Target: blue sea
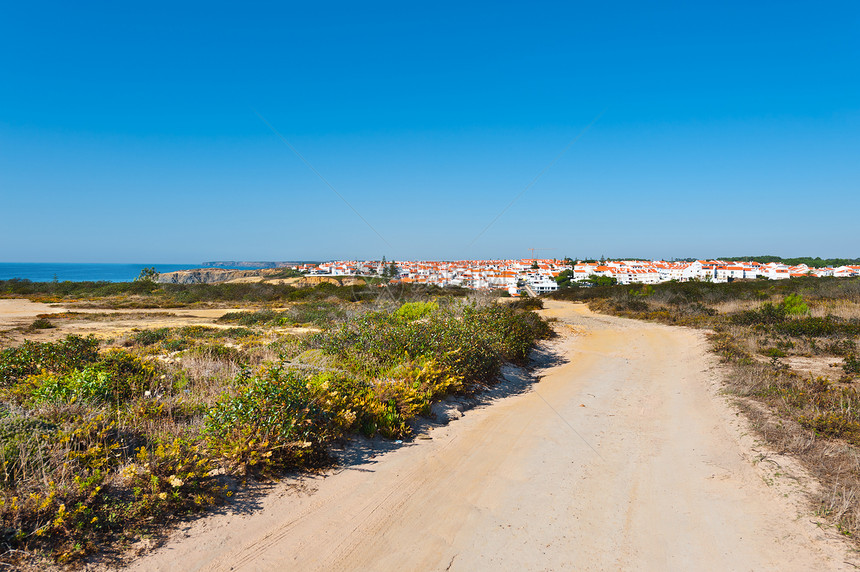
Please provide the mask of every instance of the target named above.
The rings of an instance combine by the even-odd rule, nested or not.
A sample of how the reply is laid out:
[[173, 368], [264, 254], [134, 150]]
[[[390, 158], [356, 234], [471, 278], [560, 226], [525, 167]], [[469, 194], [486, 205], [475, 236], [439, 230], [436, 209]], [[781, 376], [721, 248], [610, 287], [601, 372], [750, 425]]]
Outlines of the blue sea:
[[27, 279], [34, 282], [65, 281], [93, 281], [126, 282], [134, 280], [145, 267], [155, 267], [159, 273], [204, 267], [202, 263], [192, 264], [159, 264], [155, 263], [139, 264], [133, 264], [105, 263], [101, 264], [71, 263], [0, 263], [0, 280], [16, 278]]

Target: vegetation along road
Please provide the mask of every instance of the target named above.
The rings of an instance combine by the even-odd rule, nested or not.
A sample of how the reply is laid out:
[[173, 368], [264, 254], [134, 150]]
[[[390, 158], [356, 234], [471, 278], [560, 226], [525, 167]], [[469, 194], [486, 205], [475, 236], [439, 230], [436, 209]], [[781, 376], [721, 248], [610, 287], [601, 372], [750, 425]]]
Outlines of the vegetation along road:
[[[160, 548], [132, 564], [135, 570], [485, 570], [798, 570], [853, 569], [841, 540], [815, 523], [798, 499], [805, 481], [801, 470], [787, 479], [788, 461], [764, 462], [768, 453], [746, 432], [744, 423], [718, 393], [720, 372], [702, 334], [694, 330], [591, 314], [584, 305], [549, 301], [543, 315], [556, 318], [560, 336], [547, 343], [538, 381], [476, 408], [454, 422], [428, 430], [427, 437], [378, 454], [355, 447], [352, 460], [333, 473], [282, 486], [281, 494], [265, 495], [254, 514], [234, 511], [194, 521]], [[516, 389], [518, 380], [507, 380], [508, 389]]]

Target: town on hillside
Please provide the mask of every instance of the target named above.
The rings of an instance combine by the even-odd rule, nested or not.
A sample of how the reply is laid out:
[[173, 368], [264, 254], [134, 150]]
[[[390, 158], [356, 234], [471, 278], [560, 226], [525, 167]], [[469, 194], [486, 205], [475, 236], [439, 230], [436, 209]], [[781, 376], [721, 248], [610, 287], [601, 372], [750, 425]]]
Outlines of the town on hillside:
[[398, 261], [386, 262], [384, 258], [380, 261], [336, 261], [317, 264], [295, 264], [290, 267], [304, 274], [335, 276], [380, 276], [394, 283], [434, 285], [442, 287], [455, 286], [478, 290], [506, 290], [512, 295], [519, 295], [524, 290], [534, 294], [548, 293], [566, 285], [623, 284], [653, 284], [662, 282], [699, 280], [718, 283], [738, 280], [761, 279], [779, 280], [807, 276], [821, 277], [825, 276], [844, 277], [860, 276], [860, 266], [810, 267], [805, 264], [793, 266], [776, 262], [764, 263], [743, 261], [703, 260], [678, 262], [642, 260], [584, 261], [549, 259], [432, 261]]

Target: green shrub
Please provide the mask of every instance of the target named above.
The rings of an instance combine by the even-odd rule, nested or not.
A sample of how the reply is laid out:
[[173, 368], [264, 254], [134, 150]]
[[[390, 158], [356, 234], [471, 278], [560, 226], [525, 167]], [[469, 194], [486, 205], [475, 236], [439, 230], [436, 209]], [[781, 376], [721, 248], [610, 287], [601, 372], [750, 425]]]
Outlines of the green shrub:
[[169, 352], [174, 352], [183, 350], [188, 348], [189, 344], [188, 340], [184, 339], [170, 339], [162, 341], [161, 346], [163, 349]]
[[196, 325], [184, 326], [175, 330], [175, 333], [184, 338], [203, 338], [216, 336], [221, 331], [217, 328], [208, 326]]
[[306, 379], [298, 374], [284, 371], [276, 367], [267, 370], [261, 375], [253, 377], [240, 387], [235, 395], [224, 395], [210, 410], [204, 423], [211, 450], [225, 461], [231, 469], [243, 473], [260, 470], [264, 473], [300, 462], [302, 458], [319, 451], [319, 446], [334, 434], [331, 416], [317, 401]]
[[508, 307], [525, 310], [538, 310], [544, 308], [543, 300], [539, 298], [527, 297], [521, 297], [510, 303]]
[[850, 354], [852, 355], [848, 355], [844, 358], [842, 368], [846, 375], [851, 376], [856, 375], [860, 375], [860, 360], [856, 355]]
[[817, 435], [830, 438], [843, 438], [852, 443], [856, 444], [860, 444], [860, 423], [839, 412], [832, 411], [810, 416], [801, 415], [798, 420], [802, 426], [814, 430]]
[[214, 503], [223, 493], [223, 488], [209, 475], [214, 467], [212, 459], [208, 458], [198, 445], [179, 437], [170, 439], [158, 440], [149, 447], [138, 447], [132, 463], [121, 472], [127, 487], [131, 490], [133, 497], [125, 508], [128, 519], [135, 520], [149, 520], [169, 517], [175, 514], [195, 512], [206, 506]]
[[42, 317], [37, 319], [30, 325], [30, 329], [36, 330], [37, 329], [49, 329], [57, 327], [46, 318]]
[[114, 388], [118, 385], [116, 378], [106, 372], [93, 368], [87, 368], [83, 370], [76, 370], [63, 375], [51, 374], [45, 374], [38, 376], [34, 379], [36, 386], [32, 393], [32, 398], [36, 403], [45, 402], [70, 403], [77, 401], [83, 401], [104, 402], [117, 401], [121, 398], [118, 394], [124, 388], [117, 388], [117, 396], [114, 395]]
[[774, 358], [783, 358], [787, 356], [786, 352], [778, 348], [770, 348], [763, 352], [763, 355]]
[[524, 362], [535, 341], [551, 334], [549, 326], [534, 313], [518, 311], [504, 305], [492, 305], [485, 307], [463, 305], [436, 310], [424, 320], [405, 321], [388, 312], [370, 312], [336, 326], [312, 338], [310, 344], [338, 357], [349, 369], [375, 376], [401, 362], [433, 358], [440, 360], [442, 364], [463, 375], [466, 383], [487, 382], [495, 378], [503, 361]]
[[96, 366], [99, 370], [108, 373], [111, 377], [123, 380], [121, 386], [129, 388], [131, 394], [122, 394], [123, 399], [136, 395], [142, 395], [144, 391], [153, 389], [160, 369], [154, 361], [146, 361], [128, 352], [117, 349], [111, 349], [101, 356]]
[[427, 317], [439, 308], [438, 303], [429, 301], [427, 302], [412, 302], [403, 304], [393, 313], [397, 317], [409, 321], [413, 321]]
[[133, 355], [121, 350], [110, 350], [100, 361], [85, 368], [60, 374], [47, 372], [28, 378], [27, 383], [31, 388], [31, 398], [36, 403], [72, 403], [81, 401], [95, 403], [124, 403], [132, 397], [152, 388], [157, 370], [155, 366]]
[[831, 336], [840, 332], [840, 326], [833, 317], [828, 316], [823, 318], [819, 317], [808, 317], [787, 321], [779, 325], [777, 330], [784, 334], [795, 337], [824, 337]]
[[758, 310], [748, 310], [732, 316], [731, 321], [736, 324], [743, 325], [751, 325], [762, 324], [767, 325], [783, 323], [786, 319], [787, 312], [784, 306], [772, 304], [768, 302], [763, 304]]
[[788, 315], [800, 315], [807, 314], [809, 310], [808, 306], [803, 300], [802, 296], [798, 293], [797, 293], [787, 295], [782, 303], [782, 306]]
[[155, 344], [167, 339], [170, 334], [169, 328], [160, 328], [153, 330], [144, 330], [134, 333], [131, 338], [135, 344], [142, 346], [147, 346]]
[[270, 325], [280, 325], [284, 317], [282, 313], [267, 309], [253, 312], [244, 311], [227, 313], [220, 317], [217, 321], [222, 323], [226, 322], [229, 323], [234, 322], [244, 326], [259, 325], [267, 324]]
[[62, 340], [54, 343], [42, 343], [27, 341], [15, 348], [10, 348], [0, 351], [0, 386], [8, 386], [27, 376], [39, 373], [43, 370], [55, 373], [61, 373], [90, 364], [98, 358], [98, 342], [92, 335], [85, 338], [74, 335], [70, 335]]
[[251, 336], [255, 335], [254, 331], [244, 327], [230, 327], [232, 328], [221, 329], [216, 332], [215, 337], [224, 338], [237, 339]]
[[631, 297], [625, 300], [616, 302], [614, 305], [616, 309], [624, 311], [625, 310], [633, 312], [647, 312], [650, 308], [648, 302], [634, 297]]

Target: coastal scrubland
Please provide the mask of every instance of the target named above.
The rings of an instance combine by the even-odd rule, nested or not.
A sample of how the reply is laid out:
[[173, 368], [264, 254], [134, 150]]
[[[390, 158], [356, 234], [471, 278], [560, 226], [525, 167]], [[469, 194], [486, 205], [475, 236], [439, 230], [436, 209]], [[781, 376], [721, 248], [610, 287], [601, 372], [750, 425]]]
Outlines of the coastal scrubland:
[[[138, 280], [131, 282], [84, 281], [80, 282], [34, 282], [24, 279], [0, 280], [0, 297], [20, 297], [40, 302], [71, 304], [80, 307], [113, 309], [117, 308], [136, 309], [160, 308], [215, 307], [229, 306], [238, 303], [263, 305], [316, 299], [335, 298], [346, 301], [373, 301], [380, 297], [381, 279], [366, 278], [359, 287], [325, 282], [313, 287], [298, 287], [293, 285], [265, 282], [232, 282], [208, 284], [161, 284], [151, 280]], [[408, 285], [392, 285], [386, 287], [387, 296], [398, 299], [420, 296], [437, 295], [463, 297], [470, 291], [461, 288], [415, 287]]]
[[[245, 483], [281, 477], [287, 471], [314, 471], [331, 465], [329, 447], [353, 434], [409, 440], [417, 417], [430, 415], [432, 403], [452, 394], [470, 394], [493, 382], [505, 362], [525, 364], [536, 341], [551, 335], [549, 325], [528, 308], [498, 303], [493, 297], [465, 296], [463, 291], [419, 288], [345, 287], [325, 283], [312, 288], [254, 284], [182, 285], [83, 283], [43, 283], [0, 281], [0, 295], [102, 309], [107, 321], [115, 308], [231, 307], [203, 324], [142, 327], [100, 338], [55, 332], [49, 341], [23, 341], [0, 350], [0, 561], [11, 566], [39, 565], [40, 558], [68, 564], [107, 547], [119, 548], [142, 536], [157, 534], [164, 526], [228, 500]], [[18, 332], [25, 337], [74, 318], [60, 314], [39, 317], [43, 324]]]
[[860, 378], [858, 343], [860, 336], [860, 279], [802, 278], [776, 282], [763, 280], [717, 284], [696, 282], [562, 289], [551, 295], [557, 299], [587, 302], [593, 310], [626, 317], [709, 330], [711, 350], [720, 356], [728, 368], [725, 388], [751, 420], [761, 437], [780, 453], [791, 453], [801, 460], [823, 485], [814, 497], [818, 513], [831, 519], [843, 534], [856, 538], [860, 533], [860, 396], [857, 389]]

